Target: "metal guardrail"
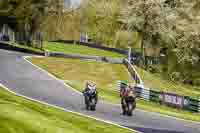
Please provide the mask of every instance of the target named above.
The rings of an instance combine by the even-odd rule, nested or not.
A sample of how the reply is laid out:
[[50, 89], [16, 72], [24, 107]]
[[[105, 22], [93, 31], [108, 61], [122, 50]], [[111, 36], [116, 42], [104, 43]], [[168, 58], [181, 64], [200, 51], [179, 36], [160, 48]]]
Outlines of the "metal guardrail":
[[115, 52], [126, 55], [128, 54], [128, 49], [124, 49], [116, 48], [107, 47], [106, 45], [100, 43], [94, 42], [82, 42], [75, 40], [56, 40], [51, 42], [57, 42], [66, 43], [66, 45], [71, 44], [77, 43], [76, 44], [90, 47], [104, 50], [108, 51]]
[[162, 105], [166, 105], [172, 107], [174, 107], [180, 109], [187, 110], [193, 112], [200, 112], [200, 100], [196, 99], [186, 96], [182, 96], [171, 93], [162, 92], [153, 90], [146, 88], [136, 86], [135, 89], [138, 97], [144, 99], [144, 100], [153, 102], [158, 103]]
[[[199, 103], [199, 113], [200, 111], [200, 102]], [[200, 101], [200, 99], [198, 100]]]
[[16, 46], [10, 42], [0, 41], [0, 49], [10, 50], [15, 51], [26, 53], [30, 54], [41, 55], [43, 56], [45, 53], [44, 52], [40, 52], [34, 51], [30, 49], [22, 48]]
[[121, 64], [123, 63], [123, 59], [121, 58], [113, 58], [109, 57], [93, 56], [86, 55], [76, 54], [68, 54], [64, 53], [56, 52], [45, 51], [45, 56], [59, 57], [68, 58], [78, 59], [87, 60], [92, 60], [101, 62], [105, 62], [115, 64]]
[[187, 96], [183, 96], [171, 93], [163, 92], [154, 90], [147, 88], [143, 85], [143, 82], [133, 65], [126, 59], [125, 61], [124, 59], [124, 63], [126, 66], [133, 79], [136, 81], [137, 85], [135, 88], [136, 88], [136, 92], [140, 98], [141, 98], [148, 101], [154, 102], [165, 105], [181, 109], [186, 110], [193, 112], [199, 112], [200, 114], [200, 99], [195, 99]]
[[141, 84], [142, 86], [143, 82], [140, 76], [137, 72], [133, 65], [126, 59], [125, 58], [124, 63], [126, 66], [133, 79], [134, 79], [137, 84]]

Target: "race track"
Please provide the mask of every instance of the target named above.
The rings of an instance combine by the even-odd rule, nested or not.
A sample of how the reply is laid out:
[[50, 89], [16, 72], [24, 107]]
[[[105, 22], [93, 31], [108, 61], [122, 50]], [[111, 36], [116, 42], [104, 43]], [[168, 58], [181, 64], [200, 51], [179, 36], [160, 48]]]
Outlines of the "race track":
[[4, 50], [0, 50], [0, 83], [6, 86], [15, 92], [28, 97], [54, 105], [73, 111], [77, 112], [94, 117], [109, 121], [146, 133], [200, 133], [200, 124], [198, 123], [191, 122], [175, 119], [176, 118], [165, 117], [158, 114], [144, 111], [140, 110], [136, 110], [133, 117], [125, 117], [120, 115], [121, 111], [119, 106], [114, 105], [101, 101], [98, 105], [96, 112], [89, 112], [85, 110], [83, 102], [83, 97], [78, 93], [77, 93], [71, 89], [66, 87], [63, 83], [56, 80], [50, 76], [46, 73], [35, 67], [22, 58], [28, 54], [26, 54]]

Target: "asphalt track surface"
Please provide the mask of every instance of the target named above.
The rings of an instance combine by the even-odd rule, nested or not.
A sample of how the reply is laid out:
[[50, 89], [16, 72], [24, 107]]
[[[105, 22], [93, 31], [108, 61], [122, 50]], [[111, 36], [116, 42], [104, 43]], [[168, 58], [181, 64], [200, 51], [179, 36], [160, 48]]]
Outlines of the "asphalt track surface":
[[163, 116], [156, 113], [153, 113], [140, 110], [135, 110], [133, 117], [126, 117], [121, 115], [121, 110], [119, 106], [114, 105], [101, 101], [99, 103], [97, 107], [97, 112], [89, 112], [85, 110], [83, 101], [83, 97], [78, 93], [67, 87], [62, 83], [56, 80], [43, 71], [32, 65], [22, 58], [23, 56], [27, 56], [27, 54], [9, 51], [0, 49], [0, 83], [6, 86], [16, 93], [53, 105], [57, 106], [73, 111], [81, 113], [86, 115], [113, 122], [120, 125], [140, 131], [146, 133], [200, 133], [200, 123], [196, 123]]

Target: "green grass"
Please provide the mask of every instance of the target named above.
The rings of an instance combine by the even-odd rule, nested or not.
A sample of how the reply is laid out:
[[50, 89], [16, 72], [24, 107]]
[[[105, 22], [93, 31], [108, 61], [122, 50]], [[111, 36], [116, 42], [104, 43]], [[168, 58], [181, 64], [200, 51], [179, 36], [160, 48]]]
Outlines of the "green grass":
[[50, 42], [45, 42], [45, 50], [47, 50], [55, 52], [60, 52], [70, 54], [80, 54], [84, 55], [101, 56], [117, 58], [123, 58], [126, 56], [118, 53], [102, 50], [98, 49], [85, 46], [77, 45], [66, 44], [62, 43]]
[[44, 50], [36, 48], [35, 48], [25, 45], [14, 43], [8, 42], [7, 44], [18, 47], [18, 48], [22, 48], [37, 52], [45, 52], [43, 51], [46, 50], [48, 50], [54, 52], [60, 52], [68, 54], [79, 54], [83, 55], [98, 56], [108, 57], [117, 58], [123, 58], [127, 57], [125, 55], [114, 52], [102, 50], [85, 46], [79, 45], [66, 44], [62, 43], [50, 42], [44, 42], [44, 46]]
[[66, 84], [67, 83], [80, 91], [85, 87], [84, 84], [86, 81], [90, 80], [94, 81], [97, 85], [99, 91], [100, 91], [102, 100], [103, 99], [107, 99], [113, 102], [117, 103], [119, 99], [117, 87], [117, 81], [122, 80], [127, 80], [131, 81], [131, 78], [127, 72], [124, 72], [126, 69], [124, 65], [118, 64], [100, 63], [93, 61], [83, 61], [71, 59], [55, 58], [45, 58], [37, 59], [39, 58], [34, 58], [30, 60], [36, 64], [49, 71], [55, 75], [59, 78], [63, 80], [66, 80]]
[[181, 95], [190, 96], [194, 98], [199, 99], [200, 97], [200, 87], [196, 87], [188, 85], [186, 85], [179, 83], [174, 82], [162, 79], [160, 76], [153, 74], [144, 70], [140, 68], [136, 67], [136, 69], [140, 75], [142, 79], [143, 80], [145, 85], [152, 89], [167, 92], [169, 92]]
[[60, 110], [41, 104], [16, 96], [8, 92], [2, 88], [0, 86], [0, 132], [3, 133], [114, 133], [112, 132], [119, 133], [131, 133], [131, 131], [124, 129], [105, 123], [77, 115]]
[[199, 113], [192, 113], [188, 111], [180, 110], [175, 108], [171, 108], [164, 105], [161, 105], [157, 103], [149, 102], [143, 100], [139, 100], [137, 105], [140, 109], [152, 112], [156, 112], [164, 115], [167, 115], [183, 119], [188, 120], [190, 120], [200, 122], [200, 117]]
[[[100, 98], [107, 101], [118, 104], [120, 103], [120, 99], [119, 94], [117, 90], [117, 81], [120, 80], [126, 80], [131, 81], [131, 78], [126, 69], [124, 65], [114, 64], [100, 63], [89, 61], [85, 61], [69, 59], [57, 58], [33, 58], [29, 60], [35, 64], [48, 71], [57, 77], [61, 79], [66, 81], [67, 84], [80, 91], [82, 91], [84, 87], [84, 83], [87, 79], [88, 80], [94, 81], [97, 85], [98, 91], [99, 89]], [[162, 106], [158, 104], [144, 101], [142, 100], [138, 100], [138, 108], [149, 111], [156, 112], [180, 118], [197, 121], [200, 121], [200, 115], [196, 113], [193, 113], [172, 108], [166, 106]]]

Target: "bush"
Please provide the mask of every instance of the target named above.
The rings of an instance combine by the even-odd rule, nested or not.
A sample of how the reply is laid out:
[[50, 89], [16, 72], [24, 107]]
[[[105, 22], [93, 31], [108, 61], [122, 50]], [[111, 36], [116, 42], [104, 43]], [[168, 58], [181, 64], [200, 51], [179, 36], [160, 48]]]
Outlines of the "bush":
[[150, 65], [147, 69], [149, 72], [154, 73], [161, 73], [162, 72], [161, 67], [160, 65]]
[[170, 80], [175, 81], [180, 81], [181, 79], [181, 73], [179, 72], [172, 72], [170, 75]]
[[198, 79], [194, 79], [193, 81], [193, 85], [196, 86], [200, 86], [200, 78]]

